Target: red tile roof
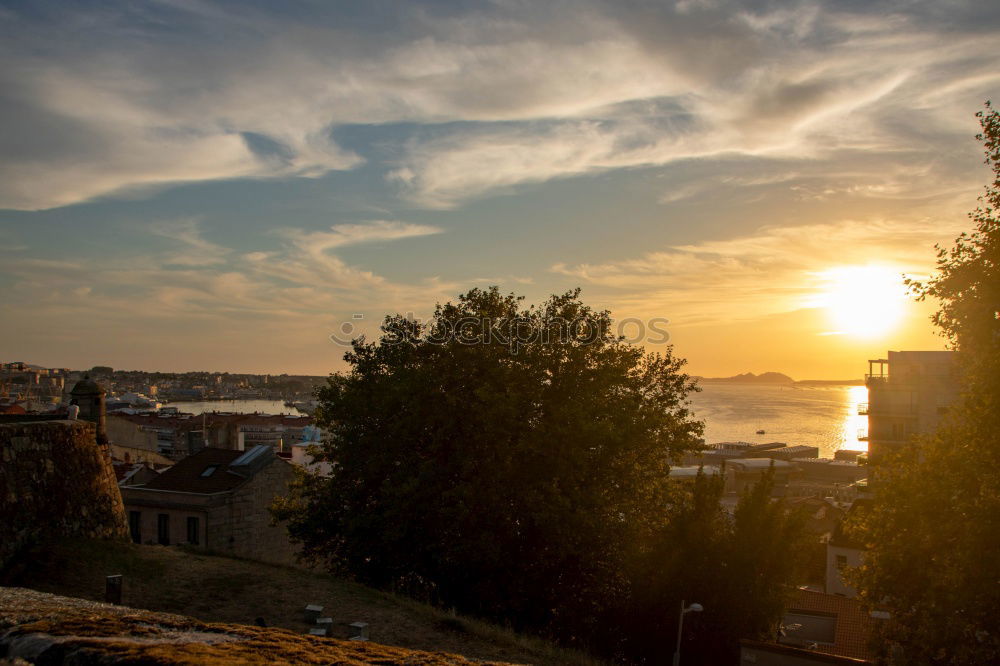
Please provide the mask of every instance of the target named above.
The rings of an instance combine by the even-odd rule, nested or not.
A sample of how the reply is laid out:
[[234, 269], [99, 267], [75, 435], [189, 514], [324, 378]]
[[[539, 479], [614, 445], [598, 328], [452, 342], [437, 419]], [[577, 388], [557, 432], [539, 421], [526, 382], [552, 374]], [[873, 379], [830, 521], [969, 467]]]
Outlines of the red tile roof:
[[805, 590], [797, 590], [796, 596], [785, 612], [801, 611], [829, 613], [837, 616], [834, 645], [819, 645], [817, 651], [858, 659], [871, 659], [869, 643], [871, 638], [873, 620], [857, 600], [837, 595], [833, 595]]

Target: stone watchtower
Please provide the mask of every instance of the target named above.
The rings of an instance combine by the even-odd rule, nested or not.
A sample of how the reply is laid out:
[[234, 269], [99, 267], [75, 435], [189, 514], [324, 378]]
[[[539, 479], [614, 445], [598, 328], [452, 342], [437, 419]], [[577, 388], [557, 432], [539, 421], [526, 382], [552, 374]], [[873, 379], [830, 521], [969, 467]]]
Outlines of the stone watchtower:
[[108, 444], [108, 440], [106, 432], [106, 419], [105, 390], [95, 381], [91, 379], [88, 374], [74, 386], [70, 393], [71, 397], [70, 404], [79, 406], [79, 417], [96, 424], [96, 440], [99, 445], [104, 446]]

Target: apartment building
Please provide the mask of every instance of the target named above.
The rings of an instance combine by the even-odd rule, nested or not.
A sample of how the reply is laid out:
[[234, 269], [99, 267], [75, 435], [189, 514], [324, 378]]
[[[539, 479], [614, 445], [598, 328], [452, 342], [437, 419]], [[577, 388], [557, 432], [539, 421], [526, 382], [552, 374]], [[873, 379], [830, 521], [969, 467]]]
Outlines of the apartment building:
[[886, 358], [868, 360], [869, 372], [865, 375], [869, 394], [868, 403], [859, 407], [860, 414], [868, 416], [869, 457], [874, 463], [884, 454], [907, 444], [914, 435], [933, 431], [949, 408], [958, 398], [960, 389], [954, 351], [889, 351]]

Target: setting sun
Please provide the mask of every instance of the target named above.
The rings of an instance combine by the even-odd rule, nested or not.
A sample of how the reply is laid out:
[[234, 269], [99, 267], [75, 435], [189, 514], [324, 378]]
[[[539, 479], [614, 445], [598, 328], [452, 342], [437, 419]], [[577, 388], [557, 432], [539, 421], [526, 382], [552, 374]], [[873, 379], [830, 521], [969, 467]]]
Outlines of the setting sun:
[[884, 266], [850, 266], [831, 269], [819, 274], [826, 288], [814, 302], [817, 306], [825, 308], [833, 329], [830, 334], [844, 334], [859, 337], [873, 337], [884, 334], [893, 329], [901, 319], [906, 301], [906, 290], [900, 272]]

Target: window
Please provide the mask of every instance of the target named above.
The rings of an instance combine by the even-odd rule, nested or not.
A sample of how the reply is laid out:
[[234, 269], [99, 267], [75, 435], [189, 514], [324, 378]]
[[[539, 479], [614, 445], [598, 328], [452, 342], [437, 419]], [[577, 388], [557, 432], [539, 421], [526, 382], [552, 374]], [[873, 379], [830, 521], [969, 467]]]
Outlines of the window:
[[200, 522], [198, 517], [187, 517], [187, 539], [188, 543], [196, 545], [199, 544]]
[[847, 565], [847, 559], [846, 555], [836, 555], [836, 565], [838, 569], [844, 569]]
[[208, 477], [212, 475], [218, 466], [216, 465], [211, 465], [206, 467], [204, 471], [199, 475], [202, 477]]
[[130, 536], [133, 542], [139, 544], [141, 543], [141, 511], [129, 511], [129, 526]]
[[835, 614], [804, 610], [789, 609], [783, 619], [782, 624], [785, 630], [780, 642], [791, 644], [820, 643], [832, 645], [835, 641], [837, 618]]
[[158, 543], [162, 545], [170, 545], [169, 514], [158, 514], [157, 529]]

